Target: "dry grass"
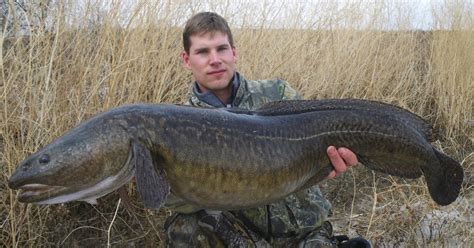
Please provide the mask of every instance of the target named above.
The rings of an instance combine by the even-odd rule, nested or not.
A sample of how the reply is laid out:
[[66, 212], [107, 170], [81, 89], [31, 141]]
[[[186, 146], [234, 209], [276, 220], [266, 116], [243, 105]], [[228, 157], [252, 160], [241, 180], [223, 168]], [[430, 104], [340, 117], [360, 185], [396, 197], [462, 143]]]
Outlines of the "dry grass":
[[[409, 6], [393, 6], [400, 16], [396, 26], [405, 31], [383, 31], [377, 30], [386, 20], [383, 12], [373, 11], [367, 23], [361, 16], [366, 8], [363, 3], [351, 3], [334, 10], [330, 0], [325, 5], [306, 7], [301, 5], [289, 8], [269, 3], [251, 7], [237, 7], [227, 2], [207, 3], [207, 8], [223, 14], [232, 24], [239, 56], [238, 69], [249, 78], [284, 78], [308, 98], [330, 98], [349, 97], [381, 100], [407, 108], [428, 119], [437, 129], [441, 138], [436, 145], [461, 162], [467, 173], [461, 197], [450, 206], [440, 207], [433, 203], [422, 180], [405, 180], [370, 172], [361, 167], [323, 185], [334, 207], [333, 221], [338, 233], [361, 234], [371, 239], [378, 246], [435, 246], [470, 247], [473, 243], [473, 166], [474, 162], [472, 121], [474, 92], [474, 40], [472, 8], [448, 2], [434, 8], [436, 25], [446, 29], [430, 31], [407, 31], [406, 21]], [[17, 203], [15, 193], [7, 188], [6, 180], [21, 160], [74, 126], [98, 112], [126, 103], [143, 102], [183, 102], [186, 98], [192, 76], [180, 66], [181, 38], [181, 24], [191, 13], [204, 8], [184, 1], [157, 1], [152, 4], [143, 1], [128, 9], [129, 17], [125, 18], [117, 1], [109, 11], [97, 11], [94, 3], [84, 4], [81, 13], [74, 16], [71, 1], [52, 9], [47, 28], [38, 27], [27, 39], [2, 38], [0, 95], [2, 168], [0, 213], [1, 245], [8, 247], [22, 247], [136, 245], [162, 245], [162, 224], [168, 212], [164, 210], [158, 213], [137, 207], [131, 212], [118, 203], [118, 195], [105, 196], [97, 207], [78, 202], [52, 206], [36, 206]], [[374, 9], [385, 10], [387, 2], [381, 1]], [[299, 18], [302, 12], [311, 18]], [[284, 17], [275, 18], [276, 12]]]

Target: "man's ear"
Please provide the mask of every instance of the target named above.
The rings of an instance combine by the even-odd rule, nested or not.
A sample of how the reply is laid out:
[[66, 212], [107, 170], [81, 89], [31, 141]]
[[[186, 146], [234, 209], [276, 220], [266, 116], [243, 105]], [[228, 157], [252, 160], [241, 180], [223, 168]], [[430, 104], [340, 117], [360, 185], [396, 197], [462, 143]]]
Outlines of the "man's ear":
[[232, 47], [233, 57], [234, 55], [234, 61], [236, 62], [238, 58], [237, 53], [237, 51], [235, 47]]
[[183, 64], [183, 65], [186, 69], [191, 70], [191, 68], [189, 60], [189, 54], [185, 51], [183, 51], [181, 55], [182, 60]]

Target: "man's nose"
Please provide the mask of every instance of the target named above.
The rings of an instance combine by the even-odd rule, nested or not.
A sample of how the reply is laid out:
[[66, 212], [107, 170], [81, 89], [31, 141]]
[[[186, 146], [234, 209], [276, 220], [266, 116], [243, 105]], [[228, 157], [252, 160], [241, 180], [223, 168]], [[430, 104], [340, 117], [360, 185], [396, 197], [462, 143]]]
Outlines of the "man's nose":
[[213, 64], [219, 64], [221, 62], [219, 54], [215, 51], [214, 51], [210, 53], [210, 63]]

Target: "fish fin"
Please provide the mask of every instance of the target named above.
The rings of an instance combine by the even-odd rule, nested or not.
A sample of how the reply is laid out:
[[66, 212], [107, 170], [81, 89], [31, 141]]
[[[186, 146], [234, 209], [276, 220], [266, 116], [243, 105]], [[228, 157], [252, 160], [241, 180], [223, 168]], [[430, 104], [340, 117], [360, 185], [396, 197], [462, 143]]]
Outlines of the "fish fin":
[[165, 172], [161, 169], [155, 167], [152, 156], [149, 150], [141, 144], [135, 141], [133, 144], [134, 159], [135, 161], [137, 190], [146, 208], [151, 208], [158, 209], [162, 206], [170, 192], [170, 186], [166, 179]]
[[331, 172], [334, 169], [331, 163], [329, 161], [328, 164], [325, 166], [321, 167], [321, 169], [312, 177], [307, 181], [301, 189], [305, 189], [315, 185], [319, 183], [325, 179]]
[[241, 108], [237, 107], [233, 107], [231, 108], [222, 108], [218, 109], [221, 110], [236, 114], [253, 115], [255, 114], [255, 112], [251, 110]]
[[413, 168], [407, 168], [407, 164], [410, 162], [384, 157], [369, 157], [358, 154], [357, 155], [359, 162], [368, 168], [372, 170], [400, 177], [412, 179], [418, 178], [422, 175], [422, 171], [418, 170], [414, 170]]
[[86, 202], [92, 205], [97, 205], [98, 203], [96, 198], [89, 198], [81, 200], [85, 202]]
[[274, 116], [305, 113], [307, 112], [341, 110], [354, 111], [362, 111], [362, 114], [373, 113], [386, 116], [390, 116], [399, 121], [405, 123], [421, 133], [429, 141], [434, 141], [436, 136], [433, 131], [432, 125], [421, 117], [401, 107], [394, 105], [378, 101], [357, 99], [323, 99], [321, 100], [290, 100], [269, 102], [263, 105], [255, 111], [255, 115], [268, 116]]
[[444, 154], [434, 149], [433, 150], [439, 162], [439, 166], [435, 166], [432, 164], [422, 167], [423, 172], [427, 183], [430, 194], [434, 201], [441, 205], [447, 205], [455, 201], [458, 196], [459, 195], [464, 176], [464, 172], [462, 167], [458, 162]]

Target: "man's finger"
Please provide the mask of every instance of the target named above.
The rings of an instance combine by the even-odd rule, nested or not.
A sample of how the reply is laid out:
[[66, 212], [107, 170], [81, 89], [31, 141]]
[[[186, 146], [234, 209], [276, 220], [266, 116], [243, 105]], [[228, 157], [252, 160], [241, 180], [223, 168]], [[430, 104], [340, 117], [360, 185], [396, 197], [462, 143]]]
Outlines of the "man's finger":
[[337, 149], [339, 154], [345, 162], [346, 166], [355, 166], [358, 164], [358, 160], [356, 155], [350, 150], [346, 148], [342, 147]]
[[333, 146], [329, 146], [327, 150], [327, 153], [330, 160], [337, 174], [345, 172], [347, 170], [347, 166], [346, 163], [340, 155], [337, 149]]
[[326, 179], [331, 179], [335, 178], [337, 174], [335, 170], [332, 170], [328, 176], [327, 175]]

